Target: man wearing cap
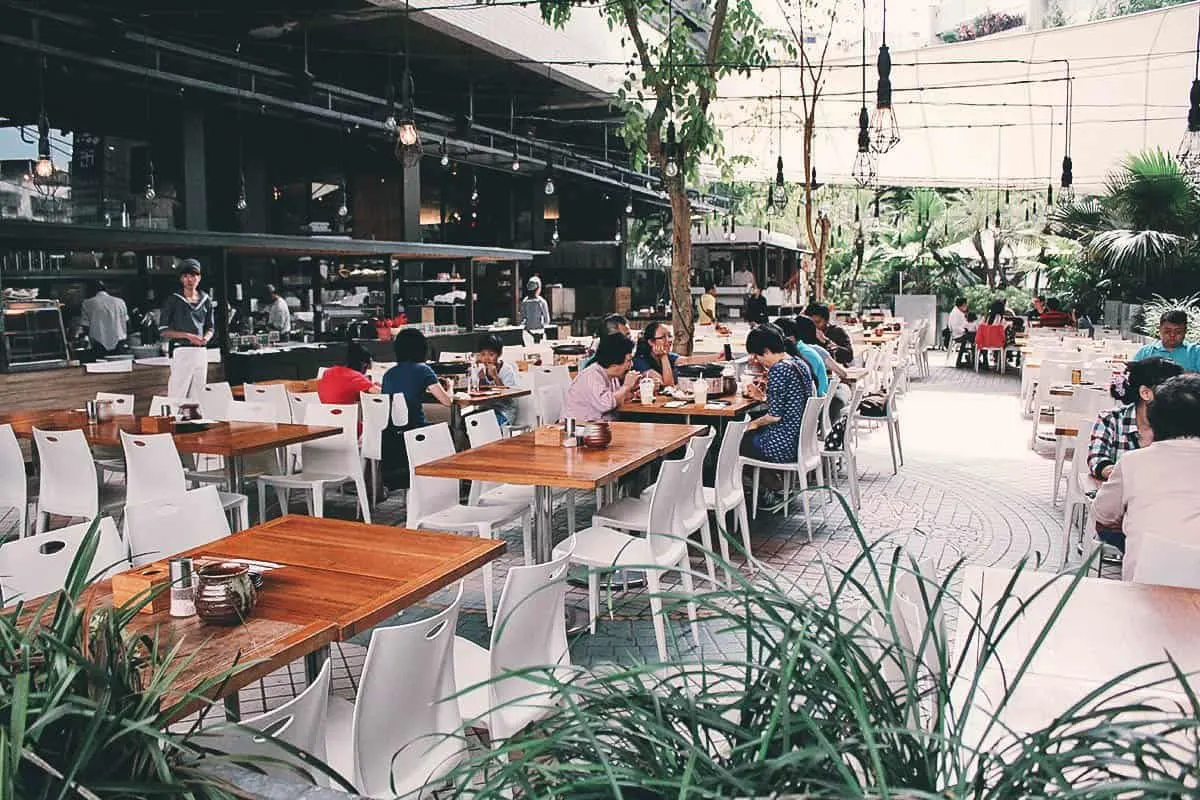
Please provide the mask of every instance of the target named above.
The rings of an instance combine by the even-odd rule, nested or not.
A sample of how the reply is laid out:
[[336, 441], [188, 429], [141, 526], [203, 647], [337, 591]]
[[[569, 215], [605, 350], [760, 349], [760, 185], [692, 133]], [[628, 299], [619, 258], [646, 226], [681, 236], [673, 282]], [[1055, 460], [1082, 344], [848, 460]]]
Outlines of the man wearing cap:
[[172, 358], [167, 392], [169, 397], [200, 400], [207, 377], [207, 355], [205, 350], [214, 333], [214, 304], [211, 297], [198, 289], [202, 271], [196, 259], [185, 259], [178, 268], [181, 290], [167, 297], [160, 314], [160, 335], [170, 342]]
[[540, 278], [533, 276], [528, 281], [526, 287], [526, 296], [521, 305], [521, 314], [525, 331], [531, 335], [535, 343], [540, 343], [544, 335], [546, 326], [550, 323], [550, 312], [545, 299], [541, 297], [542, 284]]
[[284, 334], [291, 333], [291, 313], [285, 299], [280, 296], [275, 286], [268, 283], [265, 287], [267, 299], [266, 311], [268, 328]]

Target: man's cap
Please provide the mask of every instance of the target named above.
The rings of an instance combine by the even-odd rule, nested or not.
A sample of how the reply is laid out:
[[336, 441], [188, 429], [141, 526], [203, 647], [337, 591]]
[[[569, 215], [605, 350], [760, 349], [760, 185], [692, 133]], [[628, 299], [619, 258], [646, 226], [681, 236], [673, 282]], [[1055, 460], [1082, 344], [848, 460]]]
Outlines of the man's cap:
[[201, 266], [199, 261], [193, 258], [189, 258], [181, 261], [178, 270], [179, 275], [190, 274], [201, 274], [202, 272]]
[[526, 285], [527, 290], [532, 291], [540, 288], [542, 284], [540, 278], [534, 276], [529, 279]]

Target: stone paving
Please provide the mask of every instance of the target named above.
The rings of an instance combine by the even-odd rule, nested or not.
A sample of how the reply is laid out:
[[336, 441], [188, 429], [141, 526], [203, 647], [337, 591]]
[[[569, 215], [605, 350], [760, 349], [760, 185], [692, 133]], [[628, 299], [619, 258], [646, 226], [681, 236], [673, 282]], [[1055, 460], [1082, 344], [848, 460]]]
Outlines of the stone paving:
[[[858, 519], [868, 541], [885, 540], [920, 557], [930, 557], [943, 571], [960, 558], [971, 564], [1010, 566], [1027, 556], [1042, 569], [1057, 570], [1063, 561], [1061, 509], [1050, 505], [1053, 459], [1028, 449], [1029, 421], [1019, 412], [1019, 378], [942, 366], [940, 354], [932, 354], [932, 373], [926, 380], [913, 379], [909, 392], [900, 401], [900, 424], [905, 464], [893, 475], [886, 428], [862, 433], [858, 452], [862, 506]], [[786, 584], [819, 592], [826, 565], [849, 565], [861, 549], [843, 508], [824, 493], [813, 493], [813, 539], [809, 542], [797, 502], [788, 518], [762, 511], [753, 523], [752, 550], [754, 558]], [[602, 616], [594, 636], [584, 632], [572, 639], [572, 658], [582, 664], [658, 658], [645, 590], [632, 590], [611, 595], [612, 617]], [[299, 664], [242, 692], [244, 714], [278, 705], [304, 686]], [[334, 691], [352, 699], [359, 680], [369, 634], [334, 649]], [[730, 644], [705, 627], [697, 648], [681, 619], [673, 619], [669, 631], [675, 651], [684, 659], [729, 653]], [[468, 579], [458, 632], [484, 644], [489, 633], [484, 622], [481, 579], [477, 574]], [[521, 559], [520, 528], [503, 532], [510, 550], [495, 571], [498, 592], [509, 564]], [[404, 504], [397, 493], [375, 511], [376, 523], [404, 524]], [[353, 519], [353, 498], [329, 498], [325, 513]], [[586, 591], [572, 587], [566, 603], [585, 610]], [[444, 603], [442, 594], [404, 615], [410, 619]], [[555, 520], [558, 536], [566, 536], [565, 512], [561, 510]], [[590, 518], [592, 505], [585, 500], [578, 511], [581, 524]], [[703, 560], [696, 556], [692, 565], [702, 587]]]

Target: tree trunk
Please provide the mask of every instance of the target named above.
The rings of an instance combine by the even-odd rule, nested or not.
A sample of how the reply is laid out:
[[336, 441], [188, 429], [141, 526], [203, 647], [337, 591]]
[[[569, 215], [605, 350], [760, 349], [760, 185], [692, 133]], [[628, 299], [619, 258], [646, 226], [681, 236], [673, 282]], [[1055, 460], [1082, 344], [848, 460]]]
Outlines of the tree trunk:
[[829, 237], [832, 223], [828, 216], [821, 215], [818, 220], [819, 237], [814, 259], [814, 269], [815, 273], [814, 286], [814, 301], [823, 303], [825, 299], [825, 266], [829, 243]]
[[972, 243], [982, 263], [985, 281], [989, 289], [995, 289], [995, 276], [986, 253], [983, 247], [980, 231], [976, 231], [972, 236]]
[[690, 275], [691, 249], [691, 217], [690, 202], [682, 181], [671, 181], [668, 185], [672, 211], [673, 243], [671, 269], [669, 278], [673, 316], [673, 331], [676, 350], [683, 355], [691, 355], [693, 348], [694, 320]]

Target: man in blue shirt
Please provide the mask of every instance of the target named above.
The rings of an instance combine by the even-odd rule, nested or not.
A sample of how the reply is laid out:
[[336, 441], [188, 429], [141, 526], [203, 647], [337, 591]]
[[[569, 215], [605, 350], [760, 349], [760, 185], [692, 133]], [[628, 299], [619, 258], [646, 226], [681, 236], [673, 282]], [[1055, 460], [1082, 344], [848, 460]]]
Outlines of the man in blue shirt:
[[1188, 316], [1184, 310], [1173, 310], [1164, 313], [1160, 319], [1159, 328], [1160, 339], [1156, 342], [1145, 345], [1138, 350], [1132, 360], [1137, 361], [1152, 357], [1162, 357], [1178, 363], [1185, 371], [1200, 372], [1200, 346], [1186, 344], [1185, 340], [1188, 330]]

